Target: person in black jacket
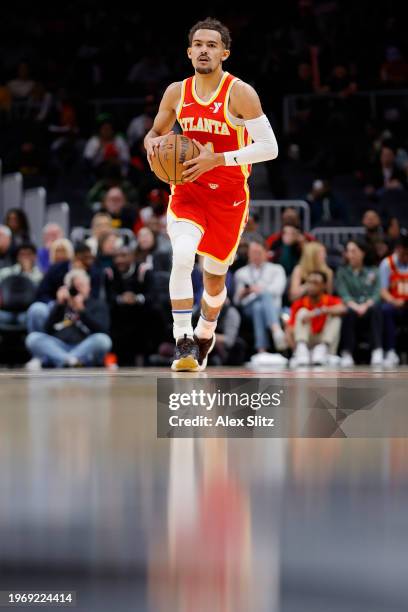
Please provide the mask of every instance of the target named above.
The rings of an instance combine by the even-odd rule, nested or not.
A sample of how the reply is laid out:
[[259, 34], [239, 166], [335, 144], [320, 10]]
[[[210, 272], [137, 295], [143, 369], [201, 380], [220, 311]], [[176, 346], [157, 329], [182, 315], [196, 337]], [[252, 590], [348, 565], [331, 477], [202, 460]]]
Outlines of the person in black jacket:
[[109, 314], [107, 305], [103, 302], [90, 297], [91, 288], [89, 276], [84, 270], [74, 269], [65, 276], [63, 285], [58, 289], [55, 303], [45, 323], [45, 332], [31, 332], [26, 339], [26, 346], [33, 356], [39, 360], [42, 365], [50, 365], [56, 367], [94, 366], [102, 364], [104, 357], [111, 347], [112, 343], [108, 334], [109, 326]]
[[95, 264], [95, 258], [92, 253], [90, 247], [85, 244], [78, 244], [75, 249], [74, 260], [62, 262], [51, 265], [41, 281], [37, 291], [36, 301], [31, 305], [27, 312], [27, 328], [29, 332], [40, 331], [44, 331], [45, 322], [55, 301], [58, 289], [63, 285], [65, 275], [72, 269], [82, 269], [89, 274], [91, 283], [91, 296], [96, 299], [99, 297], [101, 282], [101, 272]]

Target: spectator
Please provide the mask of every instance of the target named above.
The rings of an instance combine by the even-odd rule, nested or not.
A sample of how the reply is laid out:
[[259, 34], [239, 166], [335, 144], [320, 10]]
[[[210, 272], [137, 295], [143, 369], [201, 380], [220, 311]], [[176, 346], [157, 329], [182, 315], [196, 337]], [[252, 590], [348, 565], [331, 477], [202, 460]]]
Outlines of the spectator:
[[282, 265], [288, 278], [289, 278], [300, 259], [305, 238], [305, 237], [297, 226], [289, 223], [286, 223], [282, 228], [278, 238], [270, 245], [271, 251], [271, 257], [273, 262]]
[[166, 190], [162, 188], [154, 188], [147, 195], [147, 206], [144, 206], [140, 211], [140, 217], [143, 224], [147, 226], [150, 220], [153, 218], [157, 219], [159, 223], [161, 232], [166, 232], [167, 222], [167, 209], [169, 198], [169, 196]]
[[111, 319], [112, 323], [111, 332], [113, 343], [113, 351], [117, 354], [119, 366], [134, 366], [136, 354], [142, 354], [146, 355], [150, 346], [150, 341], [152, 334], [152, 320], [151, 311], [146, 303], [145, 286], [138, 278], [138, 264], [136, 264], [134, 254], [130, 248], [122, 246], [118, 249], [113, 258], [113, 274], [106, 277], [106, 295], [111, 311]]
[[107, 114], [103, 114], [98, 117], [98, 134], [91, 137], [86, 144], [84, 152], [84, 157], [90, 164], [93, 169], [97, 171], [101, 167], [104, 162], [108, 161], [112, 164], [120, 167], [122, 176], [126, 176], [128, 169], [130, 159], [129, 148], [124, 138], [115, 132], [112, 120]]
[[249, 241], [242, 235], [237, 249], [234, 261], [230, 267], [231, 272], [235, 272], [239, 269], [247, 265], [248, 263], [248, 259]]
[[[282, 210], [280, 225], [280, 230], [271, 234], [266, 240], [267, 247], [272, 249], [272, 245], [282, 237], [282, 230], [284, 225], [291, 225], [296, 227], [301, 230], [302, 225], [300, 216], [298, 210], [292, 207], [288, 207]], [[301, 232], [307, 242], [314, 241], [314, 237], [310, 233], [306, 232]]]
[[153, 95], [148, 95], [145, 99], [145, 104], [142, 113], [134, 118], [130, 123], [127, 130], [127, 138], [130, 148], [140, 141], [152, 127], [154, 118], [157, 111], [157, 106]]
[[233, 306], [228, 298], [227, 298], [219, 315], [217, 326], [216, 341], [214, 348], [210, 356], [210, 364], [217, 365], [221, 365], [238, 366], [244, 364], [247, 346], [245, 342], [239, 335], [239, 331], [241, 323], [241, 316], [238, 310]]
[[370, 209], [363, 214], [362, 220], [362, 224], [365, 229], [365, 235], [364, 237], [368, 247], [367, 256], [367, 263], [370, 265], [377, 265], [387, 253], [388, 249], [385, 239], [380, 217], [377, 211]]
[[407, 229], [401, 226], [400, 221], [398, 217], [393, 216], [389, 218], [386, 226], [384, 240], [387, 248], [387, 252], [390, 253], [394, 252], [397, 243], [401, 235], [407, 235], [408, 233]]
[[343, 321], [341, 347], [342, 347], [341, 360], [342, 367], [350, 367], [354, 365], [353, 355], [356, 343], [356, 338], [364, 331], [368, 331], [371, 345], [371, 365], [381, 365], [383, 361], [382, 336], [382, 313], [380, 299], [380, 285], [378, 269], [365, 265], [364, 258], [368, 247], [365, 243], [355, 240], [350, 240], [347, 244], [345, 253], [347, 264], [338, 268], [336, 276], [336, 289], [347, 308]]
[[9, 227], [5, 225], [0, 225], [0, 269], [12, 265], [13, 259], [11, 255], [12, 233]]
[[37, 259], [40, 270], [44, 273], [48, 270], [50, 263], [50, 250], [51, 246], [55, 241], [64, 237], [64, 233], [62, 227], [56, 223], [47, 223], [44, 227], [42, 233], [43, 245], [38, 251], [37, 255]]
[[102, 210], [111, 216], [111, 224], [114, 229], [129, 229], [133, 231], [138, 220], [138, 215], [136, 209], [128, 205], [125, 194], [120, 187], [111, 187], [104, 196], [102, 204]]
[[307, 277], [313, 271], [320, 271], [325, 273], [327, 279], [325, 289], [330, 294], [333, 290], [333, 271], [327, 266], [326, 259], [326, 250], [324, 245], [316, 241], [307, 243], [303, 247], [301, 258], [299, 262], [295, 267], [293, 271], [290, 284], [289, 295], [290, 302], [298, 299], [306, 294], [308, 290]]
[[258, 242], [263, 242], [264, 238], [261, 233], [259, 227], [259, 214], [255, 213], [250, 213], [248, 217], [248, 221], [242, 236], [249, 242], [255, 241]]
[[99, 241], [102, 235], [112, 230], [112, 219], [111, 215], [107, 212], [102, 211], [95, 214], [92, 219], [91, 224], [91, 236], [86, 239], [85, 243], [90, 248], [93, 255], [96, 256], [97, 254]]
[[12, 95], [14, 99], [26, 99], [30, 94], [34, 86], [34, 81], [30, 77], [30, 69], [28, 63], [23, 61], [18, 64], [16, 77], [8, 82], [8, 88]]
[[28, 220], [26, 214], [22, 209], [16, 208], [12, 208], [8, 210], [5, 219], [5, 224], [8, 226], [12, 233], [12, 243], [11, 248], [13, 252], [21, 244], [30, 242], [30, 233]]
[[91, 287], [89, 276], [82, 270], [72, 270], [64, 278], [64, 283], [58, 290], [55, 303], [45, 323], [45, 332], [31, 332], [26, 339], [26, 346], [38, 363], [38, 367], [49, 365], [56, 367], [101, 366], [106, 353], [110, 350], [112, 344], [108, 335], [109, 325], [109, 312], [106, 304], [99, 300], [91, 299], [90, 294]]
[[294, 355], [291, 362], [292, 366], [317, 365], [326, 365], [328, 361], [328, 356], [336, 354], [340, 336], [341, 321], [340, 316], [346, 312], [346, 308], [340, 299], [326, 292], [327, 276], [323, 271], [317, 270], [309, 273], [306, 280], [306, 291], [304, 296], [293, 302], [287, 328], [291, 342], [295, 347]]
[[328, 180], [322, 180], [318, 179], [313, 182], [312, 189], [305, 199], [309, 203], [311, 214], [311, 220], [312, 226], [337, 223], [348, 224], [348, 213], [346, 207], [332, 191], [331, 186]]
[[50, 251], [50, 265], [66, 262], [71, 262], [74, 257], [74, 249], [71, 241], [65, 238], [61, 238], [56, 240], [51, 244]]
[[122, 177], [120, 169], [118, 166], [107, 163], [105, 163], [104, 167], [101, 167], [101, 174], [104, 176], [94, 184], [87, 194], [85, 202], [87, 206], [91, 208], [95, 212], [100, 211], [104, 197], [111, 187], [119, 187], [125, 195], [127, 202], [134, 205], [138, 202], [138, 191], [130, 181]]
[[47, 92], [43, 83], [37, 81], [34, 84], [27, 101], [26, 113], [28, 118], [40, 123], [45, 123], [49, 117], [52, 107], [52, 97], [51, 93]]
[[286, 348], [285, 336], [279, 321], [282, 298], [286, 283], [286, 278], [284, 270], [280, 265], [267, 262], [267, 252], [262, 243], [250, 242], [248, 253], [248, 265], [241, 268], [235, 273], [235, 288], [234, 303], [241, 307], [244, 315], [252, 321], [255, 335], [255, 346], [258, 353], [267, 351], [268, 339], [267, 332], [271, 331], [275, 347], [278, 351]]
[[[16, 258], [17, 262], [14, 265], [0, 269], [0, 308], [2, 307], [1, 286], [4, 280], [12, 276], [23, 276], [31, 281], [33, 287], [32, 294], [34, 298], [35, 287], [40, 283], [42, 276], [40, 269], [36, 265], [36, 247], [32, 244], [28, 243], [18, 246], [16, 253]], [[0, 323], [14, 324], [16, 323], [25, 324], [26, 318], [26, 311], [21, 311], [16, 307], [14, 311], [0, 310]], [[26, 308], [30, 305], [28, 304]]]
[[113, 263], [113, 259], [120, 247], [122, 246], [123, 242], [116, 232], [112, 230], [104, 233], [99, 237], [97, 254], [95, 264], [100, 270], [112, 269]]
[[385, 353], [384, 365], [392, 367], [399, 364], [399, 358], [396, 351], [397, 331], [399, 325], [407, 325], [408, 321], [408, 236], [402, 236], [399, 240], [393, 254], [384, 259], [381, 263], [380, 269], [381, 294], [383, 301], [384, 347]]
[[372, 165], [369, 174], [367, 183], [365, 187], [365, 195], [381, 197], [386, 191], [393, 190], [400, 190], [406, 188], [406, 177], [404, 171], [397, 166], [396, 159], [396, 154], [392, 145], [388, 143], [384, 143], [382, 147], [379, 160]]

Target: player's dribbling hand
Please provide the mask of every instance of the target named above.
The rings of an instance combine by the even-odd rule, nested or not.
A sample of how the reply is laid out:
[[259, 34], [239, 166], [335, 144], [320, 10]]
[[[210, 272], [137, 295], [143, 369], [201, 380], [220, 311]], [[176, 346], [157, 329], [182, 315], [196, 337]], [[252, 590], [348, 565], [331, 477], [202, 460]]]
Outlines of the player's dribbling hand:
[[182, 173], [183, 182], [192, 182], [204, 173], [220, 165], [225, 165], [225, 159], [223, 153], [215, 153], [205, 146], [196, 140], [194, 138], [193, 141], [200, 150], [199, 156], [183, 163], [187, 169]]
[[147, 159], [151, 169], [152, 169], [152, 159], [156, 154], [159, 146], [162, 140], [166, 138], [170, 135], [174, 134], [174, 131], [171, 131], [166, 134], [151, 138], [145, 141], [145, 146], [147, 154]]

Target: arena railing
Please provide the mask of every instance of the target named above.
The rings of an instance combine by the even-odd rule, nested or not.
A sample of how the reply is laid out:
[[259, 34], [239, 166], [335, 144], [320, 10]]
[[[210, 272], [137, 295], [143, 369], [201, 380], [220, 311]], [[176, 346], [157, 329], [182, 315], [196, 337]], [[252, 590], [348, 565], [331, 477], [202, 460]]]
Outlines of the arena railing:
[[[73, 244], [84, 242], [86, 240], [91, 236], [91, 229], [82, 227], [81, 226], [77, 226], [72, 228], [70, 236], [70, 239]], [[119, 228], [115, 230], [123, 239], [126, 245], [132, 247], [136, 245], [136, 239], [134, 233], [130, 229], [124, 228]]]
[[325, 245], [329, 249], [335, 249], [342, 250], [348, 240], [357, 238], [364, 235], [366, 230], [363, 226], [340, 226], [338, 227], [316, 227], [311, 230], [311, 234], [315, 237], [315, 239]]
[[297, 111], [299, 101], [317, 101], [343, 100], [348, 101], [354, 98], [366, 98], [368, 107], [371, 118], [377, 118], [378, 114], [379, 98], [399, 98], [400, 103], [405, 106], [405, 102], [408, 96], [408, 89], [398, 90], [393, 90], [386, 89], [382, 90], [376, 90], [358, 91], [347, 98], [343, 98], [339, 93], [293, 94], [284, 96], [283, 101], [283, 126], [285, 134], [290, 132], [290, 119]]
[[258, 199], [250, 201], [250, 215], [252, 210], [258, 213], [260, 218], [259, 222], [260, 226], [260, 231], [264, 236], [280, 229], [281, 223], [281, 216], [283, 209], [290, 207], [296, 209], [299, 213], [303, 231], [310, 232], [310, 208], [308, 203], [302, 200], [271, 200]]

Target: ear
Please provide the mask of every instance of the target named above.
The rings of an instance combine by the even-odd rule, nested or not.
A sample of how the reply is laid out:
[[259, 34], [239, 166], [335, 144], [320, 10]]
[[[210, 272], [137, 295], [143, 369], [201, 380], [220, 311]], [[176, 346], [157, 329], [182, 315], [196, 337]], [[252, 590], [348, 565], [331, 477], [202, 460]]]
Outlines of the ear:
[[191, 47], [188, 47], [187, 50], [187, 55], [190, 60], [191, 58], [191, 54], [192, 50]]
[[230, 55], [230, 50], [226, 49], [224, 49], [222, 59], [221, 61], [225, 61]]

